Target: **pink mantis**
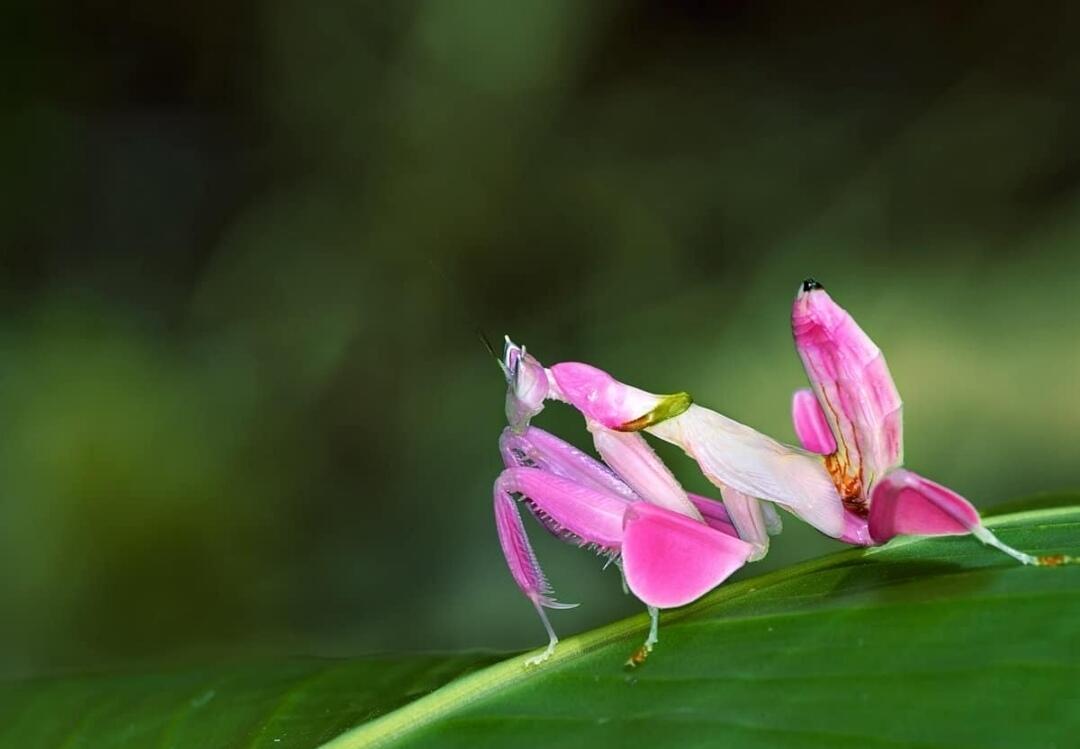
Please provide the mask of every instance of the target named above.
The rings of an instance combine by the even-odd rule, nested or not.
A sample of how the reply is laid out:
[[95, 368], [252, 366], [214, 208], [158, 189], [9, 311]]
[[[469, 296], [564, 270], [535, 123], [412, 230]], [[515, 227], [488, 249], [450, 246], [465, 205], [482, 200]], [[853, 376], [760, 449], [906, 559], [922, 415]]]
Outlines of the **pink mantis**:
[[[686, 605], [718, 585], [746, 562], [761, 558], [781, 524], [772, 504], [778, 504], [827, 535], [855, 545], [879, 545], [898, 535], [971, 535], [1029, 565], [1035, 558], [1006, 546], [982, 525], [975, 507], [952, 491], [903, 468], [901, 402], [881, 352], [851, 318], [813, 279], [803, 282], [792, 308], [794, 341], [812, 387], [794, 394], [793, 419], [802, 448], [785, 445], [692, 401], [686, 393], [661, 396], [634, 388], [587, 364], [568, 362], [546, 367], [508, 339], [501, 365], [508, 383], [506, 408], [509, 425], [499, 441], [505, 467], [494, 486], [495, 517], [501, 545], [516, 584], [535, 605], [550, 639], [546, 650], [528, 663], [539, 663], [551, 655], [558, 641], [544, 609], [569, 607], [556, 601], [529, 544], [515, 501], [519, 499], [549, 531], [567, 541], [592, 548], [619, 564], [627, 589], [647, 605], [653, 626], [634, 663], [643, 659], [657, 641], [658, 609]], [[583, 415], [602, 463], [530, 423], [548, 400], [566, 401]], [[681, 447], [719, 490], [722, 502], [687, 493], [642, 437], [641, 430]]]

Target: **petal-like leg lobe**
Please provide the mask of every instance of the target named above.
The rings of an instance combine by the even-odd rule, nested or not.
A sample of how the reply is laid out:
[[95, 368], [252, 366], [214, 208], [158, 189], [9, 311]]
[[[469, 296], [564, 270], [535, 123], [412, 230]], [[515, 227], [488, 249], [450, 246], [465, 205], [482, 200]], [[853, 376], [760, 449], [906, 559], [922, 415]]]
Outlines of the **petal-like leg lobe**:
[[691, 405], [685, 413], [652, 427], [648, 431], [661, 439], [679, 446], [696, 461], [707, 478], [718, 487], [730, 487], [750, 496], [780, 504], [827, 535], [840, 538], [844, 531], [843, 505], [822, 457], [794, 447], [784, 445], [751, 428], [703, 407]]
[[754, 548], [750, 545], [683, 516], [640, 501], [627, 509], [622, 551], [623, 567], [627, 583], [633, 593], [648, 605], [663, 608], [677, 607], [691, 602], [718, 585], [748, 560]]
[[807, 450], [823, 455], [828, 455], [836, 452], [836, 441], [824, 412], [811, 389], [800, 389], [794, 393], [792, 405], [792, 415], [795, 431], [801, 445]]
[[965, 499], [951, 490], [906, 469], [897, 469], [884, 477], [874, 488], [870, 505], [869, 532], [875, 543], [883, 543], [894, 536], [902, 534], [921, 535], [960, 535], [970, 533], [983, 543], [998, 549], [1025, 564], [1037, 564], [1037, 558], [1007, 546], [983, 525], [975, 508]]
[[978, 513], [966, 499], [946, 488], [905, 469], [899, 469], [891, 472], [877, 482], [871, 497], [869, 523], [870, 533], [875, 542], [882, 543], [897, 535], [960, 535], [970, 533], [981, 525]]
[[633, 489], [641, 499], [699, 521], [704, 520], [696, 507], [692, 504], [680, 483], [639, 433], [620, 432], [609, 429], [592, 420], [588, 420], [589, 431], [593, 434], [595, 447], [606, 464]]

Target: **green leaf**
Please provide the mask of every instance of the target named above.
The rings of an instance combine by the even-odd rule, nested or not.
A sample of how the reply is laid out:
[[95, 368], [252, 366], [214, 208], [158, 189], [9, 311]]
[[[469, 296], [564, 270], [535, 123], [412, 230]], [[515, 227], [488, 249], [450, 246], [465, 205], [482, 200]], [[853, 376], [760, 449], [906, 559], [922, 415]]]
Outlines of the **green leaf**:
[[1035, 510], [1057, 508], [1063, 508], [1075, 505], [1077, 501], [1076, 493], [1066, 492], [1041, 492], [1021, 498], [996, 505], [981, 513], [984, 518], [1031, 511]]
[[[898, 540], [882, 548], [848, 551], [720, 588], [698, 603], [663, 616], [660, 643], [647, 663], [632, 671], [622, 665], [644, 636], [648, 619], [639, 616], [566, 640], [542, 667], [526, 668], [521, 654], [501, 661], [489, 654], [306, 661], [157, 674], [48, 679], [0, 684], [0, 747], [352, 747], [657, 746], [820, 747], [1065, 747], [1080, 737], [1080, 565], [1025, 567], [967, 537]], [[1005, 542], [1039, 555], [1080, 554], [1080, 507], [1063, 507], [999, 517], [987, 522]]]

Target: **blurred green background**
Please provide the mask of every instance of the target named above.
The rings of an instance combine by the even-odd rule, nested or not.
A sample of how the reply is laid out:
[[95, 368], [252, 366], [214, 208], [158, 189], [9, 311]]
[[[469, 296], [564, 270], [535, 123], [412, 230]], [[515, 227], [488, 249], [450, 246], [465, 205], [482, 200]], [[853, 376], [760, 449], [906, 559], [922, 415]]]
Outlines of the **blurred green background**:
[[[344, 654], [382, 650], [539, 646], [544, 633], [504, 567], [489, 510], [502, 414], [503, 379], [475, 335], [510, 333], [545, 362], [583, 358], [651, 391], [690, 390], [699, 401], [790, 442], [789, 394], [804, 381], [788, 332], [789, 303], [801, 278], [816, 275], [884, 348], [907, 406], [907, 464], [989, 507], [1019, 494], [1078, 486], [1080, 261], [1080, 25], [1067, 3], [1032, 14], [1010, 3], [934, 3], [823, 13], [819, 3], [483, 1], [393, 3], [281, 0], [224, 3], [22, 2], [6, 8], [0, 44], [0, 675], [273, 653]], [[560, 599], [585, 604], [552, 617], [564, 635], [639, 610], [596, 557], [532, 534]], [[748, 573], [839, 547], [789, 519], [769, 558]], [[587, 446], [579, 416], [552, 405], [537, 423]], [[663, 449], [689, 488], [708, 488], [687, 459]]]

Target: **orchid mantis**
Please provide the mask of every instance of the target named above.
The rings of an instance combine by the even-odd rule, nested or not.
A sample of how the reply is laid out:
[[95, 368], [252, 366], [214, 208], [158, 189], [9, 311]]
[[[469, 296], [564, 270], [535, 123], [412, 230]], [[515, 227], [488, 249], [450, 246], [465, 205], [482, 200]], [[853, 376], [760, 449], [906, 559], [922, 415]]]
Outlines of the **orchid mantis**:
[[515, 582], [536, 608], [550, 639], [547, 649], [528, 664], [540, 663], [553, 653], [558, 640], [544, 610], [570, 607], [555, 600], [526, 535], [515, 499], [519, 498], [547, 530], [565, 541], [593, 549], [619, 563], [627, 589], [647, 605], [651, 619], [650, 633], [636, 659], [641, 660], [657, 641], [658, 609], [684, 606], [720, 584], [753, 555], [754, 547], [740, 539], [721, 503], [686, 493], [640, 435], [596, 433], [598, 450], [609, 462], [605, 465], [550, 434], [527, 424], [559, 382], [531, 357], [508, 341], [503, 365], [509, 384], [507, 412], [510, 423], [499, 440], [505, 469], [494, 484], [494, 508], [500, 543]]
[[[818, 283], [809, 278], [801, 285], [792, 310], [792, 334], [812, 387], [793, 396], [793, 420], [802, 448], [785, 445], [716, 412], [693, 403], [687, 394], [655, 395], [623, 383], [591, 365], [566, 361], [547, 368], [508, 339], [501, 365], [508, 383], [506, 410], [509, 425], [499, 443], [506, 468], [495, 484], [495, 514], [501, 544], [515, 581], [536, 608], [549, 635], [549, 646], [537, 662], [553, 653], [557, 640], [544, 609], [566, 607], [555, 601], [527, 539], [514, 499], [519, 497], [547, 529], [562, 539], [591, 547], [619, 562], [628, 588], [649, 607], [652, 624], [643, 652], [650, 650], [657, 637], [657, 610], [686, 604], [715, 587], [746, 562], [762, 557], [781, 525], [771, 503], [778, 504], [827, 535], [855, 545], [877, 545], [901, 534], [944, 535], [969, 534], [1028, 565], [1036, 559], [1003, 544], [981, 522], [974, 506], [952, 491], [902, 467], [901, 401], [880, 350]], [[530, 424], [548, 399], [567, 402], [583, 414], [603, 464]], [[681, 447], [720, 491], [723, 503], [687, 493], [640, 435], [641, 430]]]

